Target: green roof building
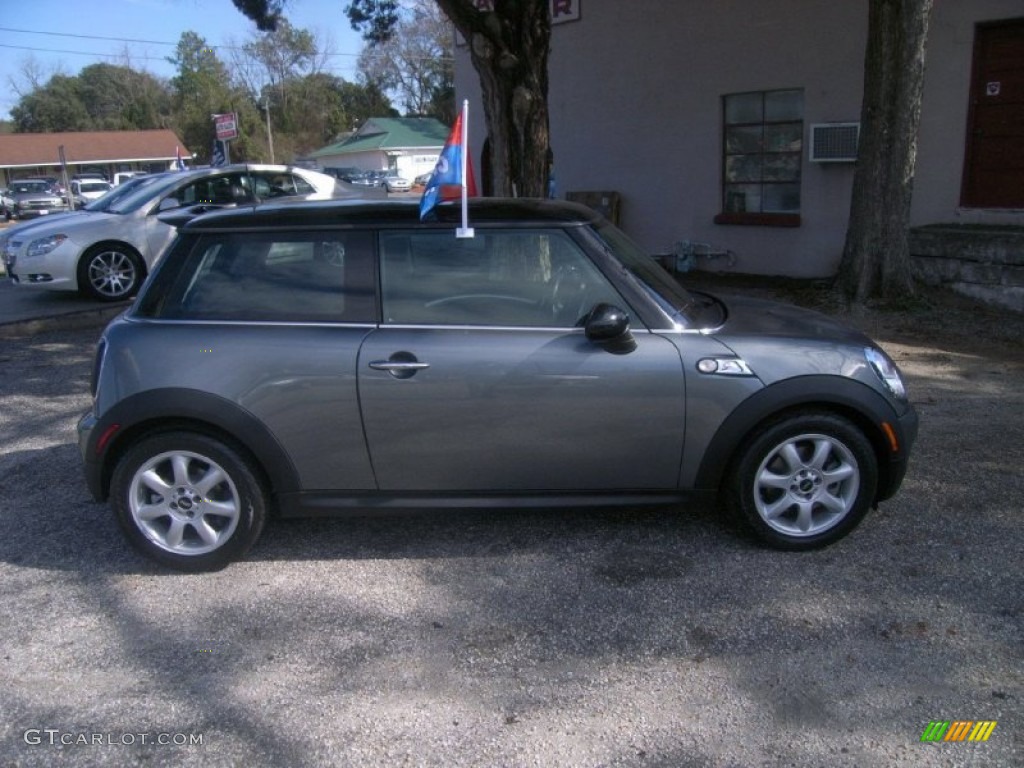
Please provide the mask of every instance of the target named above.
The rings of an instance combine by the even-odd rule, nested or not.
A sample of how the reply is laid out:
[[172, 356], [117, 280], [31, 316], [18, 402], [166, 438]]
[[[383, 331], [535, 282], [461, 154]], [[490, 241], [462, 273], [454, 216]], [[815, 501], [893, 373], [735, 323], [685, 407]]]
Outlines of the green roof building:
[[411, 180], [432, 171], [449, 134], [449, 128], [435, 118], [419, 117], [370, 118], [354, 133], [346, 139], [314, 151], [308, 157], [321, 168], [340, 167], [353, 167], [363, 170], [395, 170], [402, 176]]

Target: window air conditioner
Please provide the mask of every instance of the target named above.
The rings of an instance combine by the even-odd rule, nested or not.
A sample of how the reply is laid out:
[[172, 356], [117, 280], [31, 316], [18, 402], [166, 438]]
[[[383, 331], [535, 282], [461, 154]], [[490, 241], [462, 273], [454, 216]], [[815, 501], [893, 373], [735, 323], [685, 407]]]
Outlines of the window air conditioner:
[[810, 128], [811, 134], [810, 139], [809, 158], [810, 162], [856, 162], [860, 122], [834, 122], [830, 123], [811, 124]]

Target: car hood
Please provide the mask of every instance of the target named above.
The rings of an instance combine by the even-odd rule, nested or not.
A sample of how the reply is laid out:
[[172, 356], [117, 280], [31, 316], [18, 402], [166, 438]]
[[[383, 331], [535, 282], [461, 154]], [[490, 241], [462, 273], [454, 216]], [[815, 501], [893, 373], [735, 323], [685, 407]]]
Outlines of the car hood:
[[[832, 375], [837, 374], [861, 378], [867, 369], [863, 348], [876, 345], [863, 333], [819, 312], [779, 302], [743, 296], [722, 295], [714, 297], [720, 317], [725, 319], [710, 334], [746, 361], [756, 375], [767, 383], [795, 376], [817, 373]], [[704, 311], [710, 315], [711, 307]]]
[[26, 237], [33, 238], [42, 237], [54, 234], [65, 234], [70, 230], [77, 230], [84, 226], [94, 223], [109, 221], [113, 215], [108, 213], [78, 210], [45, 217], [21, 224], [8, 230], [8, 241], [23, 241]]
[[821, 339], [837, 340], [842, 339], [859, 343], [866, 338], [862, 333], [820, 312], [781, 302], [738, 295], [716, 294], [712, 298], [721, 304], [724, 311], [724, 321], [716, 332], [717, 336], [746, 336]]

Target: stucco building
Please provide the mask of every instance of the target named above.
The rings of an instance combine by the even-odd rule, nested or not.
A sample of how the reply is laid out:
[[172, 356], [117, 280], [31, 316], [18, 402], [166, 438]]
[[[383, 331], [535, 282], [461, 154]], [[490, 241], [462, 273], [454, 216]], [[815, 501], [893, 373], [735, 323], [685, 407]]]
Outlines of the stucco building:
[[410, 180], [433, 170], [450, 129], [434, 118], [416, 117], [400, 118], [369, 118], [350, 136], [341, 141], [314, 151], [308, 157], [320, 167], [353, 167], [362, 170], [395, 170], [401, 176]]
[[[861, 102], [868, 17], [868, 1], [782, 0], [692, 0], [624, 3], [617, 0], [559, 0], [567, 22], [553, 26], [550, 62], [550, 119], [557, 197], [573, 191], [610, 190], [621, 195], [620, 224], [653, 253], [667, 253], [689, 245], [699, 268], [727, 268], [746, 273], [818, 277], [834, 275], [841, 255], [848, 217]], [[912, 223], [1024, 224], [1024, 4], [1019, 0], [936, 0], [930, 27]], [[470, 145], [478, 157], [485, 136], [478, 80], [464, 45], [456, 47], [457, 98], [471, 100]]]

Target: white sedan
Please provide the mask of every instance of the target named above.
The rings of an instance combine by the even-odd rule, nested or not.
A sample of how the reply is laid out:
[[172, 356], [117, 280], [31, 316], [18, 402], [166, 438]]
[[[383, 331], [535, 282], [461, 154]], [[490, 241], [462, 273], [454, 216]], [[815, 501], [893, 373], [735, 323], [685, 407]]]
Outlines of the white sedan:
[[381, 185], [389, 192], [407, 192], [411, 190], [413, 183], [409, 180], [400, 176], [396, 173], [390, 173], [382, 178]]
[[212, 208], [259, 202], [266, 199], [295, 195], [309, 200], [365, 196], [359, 189], [321, 173], [290, 166], [236, 165], [140, 177], [146, 180], [98, 211], [91, 204], [81, 211], [14, 227], [8, 232], [2, 255], [10, 279], [18, 286], [56, 290], [78, 291], [100, 301], [126, 300], [137, 291], [145, 277], [177, 232], [174, 226], [161, 220], [158, 214], [182, 207]]

